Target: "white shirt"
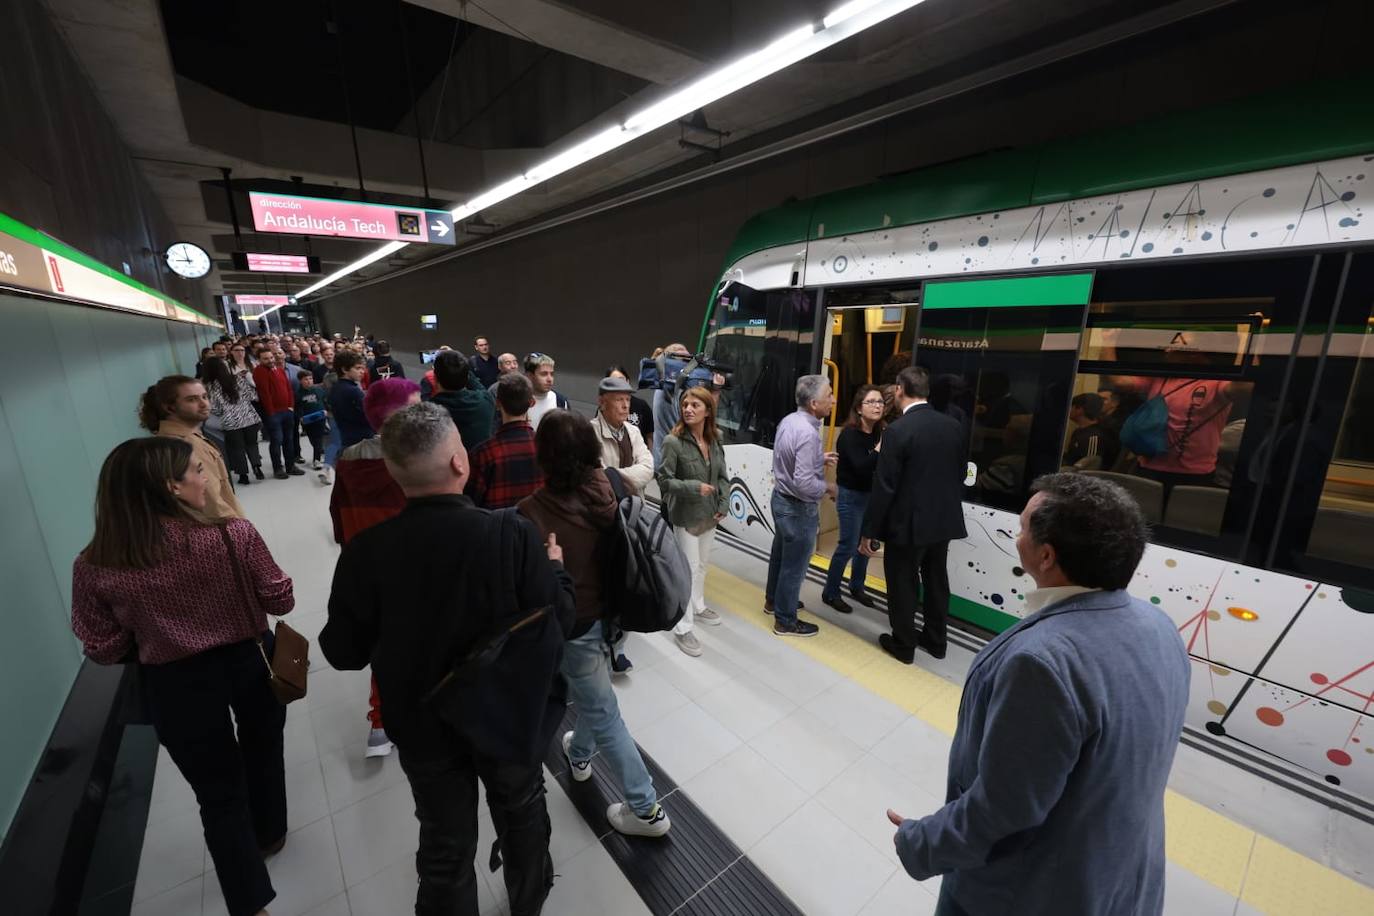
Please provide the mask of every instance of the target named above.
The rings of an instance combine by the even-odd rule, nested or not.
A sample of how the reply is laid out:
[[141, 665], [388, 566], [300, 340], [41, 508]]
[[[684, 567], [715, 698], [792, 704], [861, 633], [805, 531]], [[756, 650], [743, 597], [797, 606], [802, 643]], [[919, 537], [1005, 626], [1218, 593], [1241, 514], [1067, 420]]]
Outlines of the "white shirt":
[[1100, 591], [1100, 589], [1090, 588], [1074, 585], [1061, 586], [1035, 589], [1026, 594], [1026, 611], [1028, 616], [1037, 612], [1044, 608], [1081, 594]]
[[541, 398], [537, 398], [534, 404], [530, 409], [528, 415], [529, 422], [533, 428], [537, 429], [542, 416], [557, 407], [557, 394], [552, 389]]

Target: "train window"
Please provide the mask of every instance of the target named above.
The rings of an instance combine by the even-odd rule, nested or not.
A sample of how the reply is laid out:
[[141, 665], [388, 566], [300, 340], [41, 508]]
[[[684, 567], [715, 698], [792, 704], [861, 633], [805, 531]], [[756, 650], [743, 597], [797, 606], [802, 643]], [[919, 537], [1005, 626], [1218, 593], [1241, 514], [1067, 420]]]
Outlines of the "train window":
[[721, 394], [717, 417], [726, 442], [771, 445], [778, 422], [795, 408], [794, 395], [796, 379], [809, 369], [815, 317], [813, 293], [794, 289], [758, 291], [739, 283], [731, 283], [718, 296], [705, 351], [718, 363], [730, 370], [729, 382]]
[[1273, 564], [1315, 577], [1369, 588], [1374, 587], [1374, 255], [1353, 257], [1343, 298], [1324, 344], [1325, 359], [1304, 430], [1298, 416], [1290, 416], [1274, 438], [1276, 461], [1293, 472], [1288, 507], [1274, 546]]
[[1293, 385], [1284, 386], [1293, 361], [1294, 331], [1315, 262], [1310, 258], [1107, 270], [1098, 273], [1086, 323], [1061, 456], [1064, 468], [1106, 477], [1126, 488], [1139, 502], [1157, 541], [1217, 555], [1237, 556], [1242, 552], [1261, 492], [1277, 507], [1283, 493], [1268, 470], [1275, 447], [1275, 417], [1301, 415]]
[[1057, 470], [1060, 462], [1060, 444], [1080, 338], [1084, 306], [976, 307], [922, 310], [915, 362], [931, 372], [931, 405], [961, 421], [968, 444], [968, 458], [975, 466], [974, 483], [966, 496], [977, 503], [1018, 512], [1024, 507], [1031, 481], [1041, 474]]

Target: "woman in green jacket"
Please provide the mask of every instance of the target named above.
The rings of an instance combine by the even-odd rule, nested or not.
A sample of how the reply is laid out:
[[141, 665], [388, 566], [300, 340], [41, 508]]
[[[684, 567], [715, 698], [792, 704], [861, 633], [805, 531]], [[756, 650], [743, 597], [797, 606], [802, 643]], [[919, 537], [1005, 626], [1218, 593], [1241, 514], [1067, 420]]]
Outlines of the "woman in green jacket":
[[686, 612], [673, 631], [679, 649], [691, 656], [700, 656], [703, 648], [693, 632], [695, 620], [713, 626], [721, 623], [720, 614], [706, 606], [704, 598], [704, 580], [716, 526], [728, 510], [729, 480], [723, 448], [716, 423], [717, 400], [709, 388], [691, 386], [680, 397], [680, 421], [664, 439], [656, 476], [665, 501], [667, 515], [692, 571], [692, 594]]

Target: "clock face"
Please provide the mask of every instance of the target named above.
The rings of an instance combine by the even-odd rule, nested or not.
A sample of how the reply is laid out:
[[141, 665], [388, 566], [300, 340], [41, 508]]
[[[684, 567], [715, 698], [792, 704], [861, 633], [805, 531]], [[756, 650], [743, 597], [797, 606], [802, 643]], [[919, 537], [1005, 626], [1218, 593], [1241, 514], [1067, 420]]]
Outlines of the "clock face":
[[197, 245], [187, 242], [177, 242], [168, 247], [165, 257], [169, 268], [180, 276], [190, 279], [198, 279], [208, 274], [211, 268], [211, 261], [207, 253]]

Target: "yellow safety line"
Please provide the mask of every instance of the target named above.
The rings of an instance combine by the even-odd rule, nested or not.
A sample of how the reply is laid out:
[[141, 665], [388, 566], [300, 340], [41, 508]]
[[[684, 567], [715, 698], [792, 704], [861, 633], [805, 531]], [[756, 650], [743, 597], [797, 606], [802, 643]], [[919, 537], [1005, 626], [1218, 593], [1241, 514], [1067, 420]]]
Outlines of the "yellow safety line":
[[[1166, 854], [1170, 860], [1262, 912], [1276, 916], [1349, 916], [1374, 914], [1374, 890], [1239, 824], [1212, 809], [1171, 790], [1165, 790]], [[839, 626], [826, 624], [815, 638], [793, 641], [789, 645], [946, 734], [954, 734], [962, 687], [920, 667], [903, 665], [877, 649], [875, 645]], [[718, 567], [709, 567], [706, 585], [708, 603], [757, 628], [771, 632], [773, 619], [763, 613], [761, 588]]]

